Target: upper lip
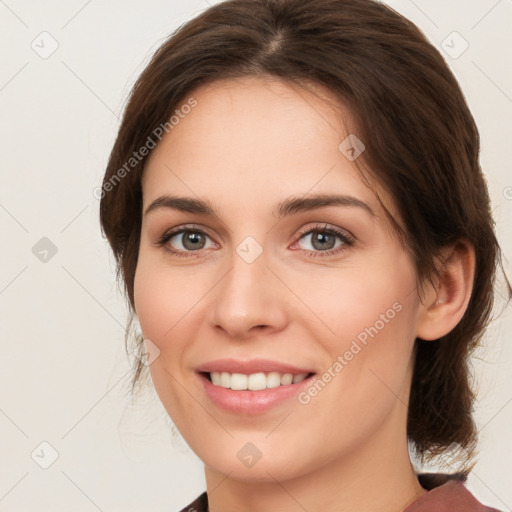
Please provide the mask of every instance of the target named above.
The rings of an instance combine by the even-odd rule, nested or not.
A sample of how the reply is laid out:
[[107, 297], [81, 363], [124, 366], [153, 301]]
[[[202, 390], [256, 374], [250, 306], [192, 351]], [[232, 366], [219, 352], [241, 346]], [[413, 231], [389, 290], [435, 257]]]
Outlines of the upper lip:
[[248, 375], [261, 372], [267, 372], [290, 373], [295, 375], [300, 374], [306, 374], [313, 373], [312, 370], [301, 368], [297, 366], [272, 360], [264, 359], [241, 360], [229, 359], [219, 359], [204, 363], [196, 368], [196, 372], [217, 372], [240, 373]]

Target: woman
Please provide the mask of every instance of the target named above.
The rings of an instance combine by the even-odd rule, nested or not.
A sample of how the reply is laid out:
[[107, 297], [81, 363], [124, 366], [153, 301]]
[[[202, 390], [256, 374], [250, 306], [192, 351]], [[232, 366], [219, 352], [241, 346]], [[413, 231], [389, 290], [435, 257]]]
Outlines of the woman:
[[[134, 373], [133, 389], [148, 365], [156, 391], [174, 424], [205, 466], [207, 490], [183, 511], [360, 511], [487, 510], [464, 487], [476, 442], [467, 362], [490, 317], [496, 268], [501, 265], [500, 249], [494, 233], [487, 188], [478, 162], [479, 134], [458, 85], [441, 56], [414, 25], [388, 7], [370, 0], [228, 0], [212, 7], [181, 27], [157, 52], [133, 88], [104, 178], [100, 212], [102, 228], [115, 254], [130, 305], [145, 339]], [[416, 475], [408, 446], [421, 461], [431, 460], [449, 450], [463, 459], [459, 471], [449, 475]]]

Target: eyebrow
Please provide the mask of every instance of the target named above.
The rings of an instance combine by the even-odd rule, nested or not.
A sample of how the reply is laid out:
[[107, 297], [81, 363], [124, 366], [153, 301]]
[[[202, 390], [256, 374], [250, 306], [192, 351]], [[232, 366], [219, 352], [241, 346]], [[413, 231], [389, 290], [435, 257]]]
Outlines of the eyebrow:
[[[354, 207], [361, 208], [373, 217], [375, 216], [373, 209], [365, 202], [355, 197], [348, 195], [318, 194], [309, 196], [295, 197], [290, 197], [280, 202], [273, 211], [274, 216], [276, 216], [280, 219], [291, 214], [303, 212], [325, 207], [331, 206]], [[169, 209], [208, 216], [216, 216], [214, 209], [208, 201], [189, 197], [183, 197], [164, 195], [154, 200], [145, 210], [144, 215], [148, 215], [151, 212], [161, 209]]]

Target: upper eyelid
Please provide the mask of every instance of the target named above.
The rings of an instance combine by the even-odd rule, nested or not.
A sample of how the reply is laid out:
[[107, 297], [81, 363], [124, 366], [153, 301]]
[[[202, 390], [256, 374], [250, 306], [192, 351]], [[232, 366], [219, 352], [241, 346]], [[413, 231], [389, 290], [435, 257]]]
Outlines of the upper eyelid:
[[305, 228], [304, 230], [299, 230], [298, 235], [299, 236], [306, 234], [317, 231], [319, 232], [324, 231], [338, 231], [342, 233], [348, 237], [346, 238], [354, 238], [349, 231], [343, 228], [326, 223], [316, 223], [316, 225], [312, 227]]

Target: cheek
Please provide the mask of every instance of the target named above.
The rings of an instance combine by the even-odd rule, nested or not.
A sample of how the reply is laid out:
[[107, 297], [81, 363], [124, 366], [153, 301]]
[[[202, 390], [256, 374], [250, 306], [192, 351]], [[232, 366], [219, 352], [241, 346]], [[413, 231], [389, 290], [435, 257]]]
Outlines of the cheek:
[[139, 260], [134, 279], [134, 299], [136, 311], [144, 336], [162, 344], [161, 350], [165, 349], [166, 340], [177, 339], [176, 331], [182, 329], [196, 309], [201, 297], [205, 294], [204, 280], [195, 278], [187, 271], [173, 270], [162, 265], [162, 261], [157, 261], [153, 258], [142, 256]]
[[134, 299], [137, 315], [143, 336], [157, 346], [160, 352], [158, 356], [148, 367], [155, 390], [173, 422], [179, 430], [186, 429], [187, 410], [193, 409], [189, 395], [183, 392], [180, 383], [184, 381], [185, 361], [190, 339], [194, 337], [193, 328], [199, 323], [190, 321], [195, 310], [193, 306], [197, 303], [200, 290], [187, 285], [176, 273], [163, 270], [162, 265], [143, 257], [139, 259], [134, 281]]
[[[328, 355], [328, 365], [324, 370], [337, 377], [330, 379], [337, 384], [327, 386], [344, 396], [344, 407], [355, 406], [353, 412], [357, 416], [361, 410], [360, 405], [373, 402], [381, 396], [381, 403], [407, 391], [407, 380], [414, 343], [418, 305], [413, 268], [406, 255], [391, 254], [387, 261], [381, 258], [373, 264], [368, 263], [358, 268], [346, 268], [316, 276], [313, 286], [301, 281], [298, 295], [307, 293], [307, 304], [322, 322], [317, 322], [312, 314], [306, 326], [310, 333]], [[329, 380], [329, 375], [325, 375], [325, 380]], [[334, 395], [333, 400], [338, 403]]]
[[134, 299], [136, 311], [144, 337], [156, 341], [162, 337], [172, 324], [172, 311], [175, 311], [172, 294], [161, 275], [149, 266], [139, 262], [136, 272], [134, 282]]
[[[311, 386], [301, 398], [308, 404], [304, 409], [310, 411], [309, 423], [313, 430], [322, 431], [326, 444], [341, 450], [349, 449], [368, 438], [392, 417], [393, 424], [398, 425], [396, 415], [405, 414], [410, 384], [412, 351], [414, 346], [414, 329], [416, 314], [416, 305], [406, 285], [401, 286], [399, 281], [390, 281], [384, 289], [381, 284], [370, 285], [365, 279], [356, 281], [361, 285], [346, 293], [341, 291], [349, 289], [352, 282], [347, 280], [330, 289], [333, 294], [323, 312], [325, 321], [336, 334], [316, 338], [328, 356], [324, 373], [318, 376], [319, 382]], [[307, 440], [308, 450], [317, 451], [314, 440]], [[327, 417], [329, 428], [324, 428]]]
[[396, 332], [399, 339], [408, 338], [413, 329], [417, 304], [414, 277], [405, 267], [402, 272], [383, 270], [380, 266], [378, 271], [372, 270], [371, 265], [358, 268], [342, 268], [338, 270], [328, 269], [328, 272], [316, 273], [313, 279], [299, 277], [295, 281], [296, 294], [301, 297], [311, 313], [304, 317], [309, 323], [309, 328], [317, 330], [317, 336], [321, 335], [334, 347], [340, 348], [340, 340], [351, 340], [357, 338], [363, 343], [378, 334]]

